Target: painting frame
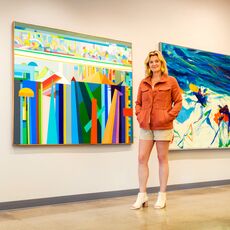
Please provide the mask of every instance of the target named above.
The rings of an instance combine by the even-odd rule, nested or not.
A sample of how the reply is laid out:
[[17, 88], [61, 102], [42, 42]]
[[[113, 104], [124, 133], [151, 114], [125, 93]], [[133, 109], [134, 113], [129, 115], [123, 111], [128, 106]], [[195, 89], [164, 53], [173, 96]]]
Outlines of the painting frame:
[[174, 76], [177, 80], [181, 88], [183, 97], [183, 104], [182, 109], [174, 123], [174, 143], [171, 145], [170, 150], [185, 150], [208, 149], [230, 149], [230, 127], [229, 123], [230, 117], [229, 111], [230, 103], [230, 66], [230, 56], [228, 55], [211, 52], [162, 42], [159, 42], [159, 49], [162, 53], [167, 63], [169, 75]]
[[133, 91], [132, 68], [132, 43], [113, 39], [79, 33], [20, 22], [13, 22], [13, 115], [13, 145], [25, 146], [82, 145], [93, 144], [104, 145], [133, 144]]

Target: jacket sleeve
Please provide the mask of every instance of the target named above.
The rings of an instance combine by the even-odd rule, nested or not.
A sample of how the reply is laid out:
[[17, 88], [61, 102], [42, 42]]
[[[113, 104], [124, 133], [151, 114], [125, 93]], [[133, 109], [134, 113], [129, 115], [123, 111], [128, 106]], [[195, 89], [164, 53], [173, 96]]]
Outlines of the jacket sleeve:
[[140, 83], [138, 90], [137, 99], [135, 103], [136, 103], [135, 110], [136, 117], [138, 115], [141, 109], [142, 103], [142, 94], [141, 89], [141, 85]]
[[172, 109], [169, 111], [169, 115], [170, 115], [175, 119], [178, 115], [182, 107], [182, 99], [181, 90], [177, 81], [174, 77], [171, 78], [173, 79], [172, 86], [172, 99], [174, 104]]

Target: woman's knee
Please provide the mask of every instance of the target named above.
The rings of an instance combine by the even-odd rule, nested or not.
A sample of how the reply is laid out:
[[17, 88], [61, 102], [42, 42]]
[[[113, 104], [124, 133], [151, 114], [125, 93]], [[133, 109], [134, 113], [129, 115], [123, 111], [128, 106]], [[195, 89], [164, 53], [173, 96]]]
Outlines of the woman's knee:
[[161, 163], [167, 163], [168, 161], [168, 155], [165, 154], [165, 155], [158, 154], [158, 161]]
[[148, 162], [149, 157], [144, 154], [139, 154], [138, 159], [139, 164], [147, 164]]

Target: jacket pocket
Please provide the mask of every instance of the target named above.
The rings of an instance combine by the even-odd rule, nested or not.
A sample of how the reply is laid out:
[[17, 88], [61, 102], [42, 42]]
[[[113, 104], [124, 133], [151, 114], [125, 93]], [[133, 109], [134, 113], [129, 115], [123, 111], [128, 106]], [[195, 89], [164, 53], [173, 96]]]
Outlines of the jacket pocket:
[[150, 117], [148, 115], [148, 110], [142, 109], [141, 109], [139, 113], [137, 115], [137, 119], [139, 123], [140, 126], [144, 124], [144, 125], [149, 124], [149, 119]]
[[171, 122], [174, 120], [174, 117], [170, 115], [169, 114], [165, 109], [164, 111], [165, 121], [166, 123]]
[[142, 110], [140, 110], [140, 111], [137, 115], [137, 120], [140, 124], [141, 114]]
[[170, 106], [172, 102], [171, 93], [171, 88], [167, 86], [168, 87], [163, 87], [159, 88], [157, 93], [156, 94], [154, 102], [155, 102], [157, 108], [160, 109], [166, 109]]
[[162, 109], [158, 109], [153, 111], [153, 126], [158, 128], [162, 128], [170, 126], [171, 122], [172, 124], [173, 118], [174, 117], [172, 117], [168, 114], [167, 110]]
[[144, 88], [140, 91], [142, 91], [142, 105], [143, 109], [150, 108], [151, 104], [151, 99], [150, 90], [148, 88]]

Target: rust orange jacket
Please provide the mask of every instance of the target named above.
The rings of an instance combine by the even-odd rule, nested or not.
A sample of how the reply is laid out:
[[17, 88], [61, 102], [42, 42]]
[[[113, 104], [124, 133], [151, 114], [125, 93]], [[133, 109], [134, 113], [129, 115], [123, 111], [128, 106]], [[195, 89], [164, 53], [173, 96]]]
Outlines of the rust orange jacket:
[[158, 130], [173, 129], [173, 120], [176, 118], [182, 107], [182, 100], [181, 91], [177, 81], [174, 77], [168, 76], [167, 74], [163, 74], [159, 82], [155, 84], [154, 88], [152, 88], [151, 77], [147, 77], [142, 80], [139, 86], [137, 98], [136, 103], [135, 111], [140, 127], [144, 129]]

